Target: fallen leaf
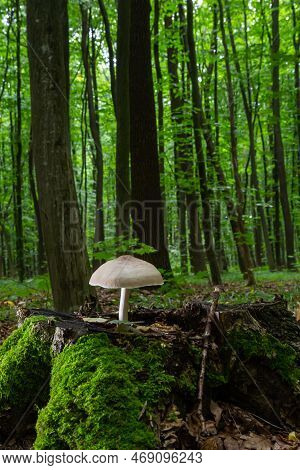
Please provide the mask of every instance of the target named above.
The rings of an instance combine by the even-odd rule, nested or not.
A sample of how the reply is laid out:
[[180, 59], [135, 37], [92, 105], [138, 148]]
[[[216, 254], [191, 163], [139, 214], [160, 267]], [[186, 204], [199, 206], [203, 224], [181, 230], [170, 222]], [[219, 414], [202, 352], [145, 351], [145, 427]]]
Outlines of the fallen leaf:
[[227, 450], [238, 450], [241, 448], [239, 444], [238, 440], [237, 440], [230, 436], [227, 436], [224, 440], [224, 448]]
[[272, 447], [271, 440], [267, 438], [264, 436], [258, 435], [250, 432], [248, 437], [244, 442], [244, 449], [255, 450], [271, 450]]
[[214, 417], [215, 421], [216, 428], [218, 428], [222, 414], [223, 410], [217, 403], [212, 400], [210, 404], [210, 410]]
[[206, 450], [220, 450], [223, 448], [221, 439], [218, 438], [214, 436], [206, 439], [205, 440], [201, 446], [201, 449]]
[[11, 307], [15, 307], [14, 301], [13, 303], [11, 300], [7, 300], [3, 302], [3, 306], [4, 305]]
[[290, 432], [288, 436], [288, 439], [289, 441], [298, 442], [298, 439], [296, 435], [295, 431], [291, 432]]

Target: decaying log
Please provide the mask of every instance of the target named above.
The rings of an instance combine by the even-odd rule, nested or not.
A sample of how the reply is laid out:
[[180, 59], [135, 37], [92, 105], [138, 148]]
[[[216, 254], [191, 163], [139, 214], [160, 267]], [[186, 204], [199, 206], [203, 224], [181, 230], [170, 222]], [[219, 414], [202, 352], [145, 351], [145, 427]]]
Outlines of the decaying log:
[[[300, 352], [300, 325], [295, 320], [292, 313], [288, 311], [286, 303], [283, 298], [276, 298], [271, 302], [259, 302], [234, 306], [219, 305], [212, 316], [208, 316], [212, 306], [208, 301], [192, 300], [181, 308], [168, 310], [140, 308], [131, 313], [132, 323], [127, 326], [116, 324], [109, 315], [103, 315], [100, 323], [90, 318], [85, 322], [83, 317], [42, 309], [19, 309], [18, 314], [20, 321], [31, 315], [40, 315], [47, 316], [55, 327], [55, 331], [52, 344], [53, 351], [58, 355], [67, 344], [75, 342], [81, 336], [93, 333], [106, 333], [114, 344], [121, 347], [129, 341], [134, 343], [135, 338], [142, 335], [152, 341], [158, 340], [171, 343], [173, 355], [171, 363], [166, 365], [170, 373], [180, 378], [186, 369], [186, 379], [194, 374], [194, 386], [197, 391], [197, 377], [200, 377], [198, 387], [198, 397], [196, 392], [193, 398], [180, 395], [181, 391], [176, 386], [170, 399], [170, 406], [176, 406], [182, 422], [175, 433], [190, 444], [191, 438], [197, 446], [197, 432], [203, 430], [203, 422], [210, 428], [212, 421], [211, 400], [230, 403], [250, 412], [277, 427], [292, 431], [300, 428], [300, 395], [297, 386], [284, 379], [272, 365], [272, 357], [254, 356], [245, 359], [242, 351], [238, 351], [231, 345], [231, 335], [243, 332], [250, 337], [250, 333], [257, 334], [260, 339], [271, 337], [292, 348], [299, 362]], [[190, 346], [202, 353], [202, 360], [206, 361], [206, 353], [209, 347], [207, 362], [204, 366], [194, 361], [190, 352]], [[189, 422], [189, 418], [201, 403], [202, 420]], [[208, 370], [208, 382], [203, 394], [204, 370]], [[207, 335], [207, 318], [212, 319], [211, 330]], [[191, 437], [190, 433], [192, 428], [198, 429]]]

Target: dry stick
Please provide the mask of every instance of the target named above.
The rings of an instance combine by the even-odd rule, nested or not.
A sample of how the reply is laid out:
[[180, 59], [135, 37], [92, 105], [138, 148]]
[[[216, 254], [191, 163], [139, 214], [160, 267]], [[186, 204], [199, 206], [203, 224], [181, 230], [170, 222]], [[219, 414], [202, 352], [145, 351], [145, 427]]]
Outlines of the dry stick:
[[212, 295], [213, 299], [208, 315], [205, 329], [203, 337], [204, 337], [202, 359], [200, 373], [198, 383], [198, 405], [197, 412], [200, 418], [201, 426], [201, 432], [204, 433], [206, 432], [206, 428], [205, 421], [203, 415], [203, 405], [204, 383], [206, 366], [206, 362], [208, 353], [209, 342], [211, 331], [211, 324], [213, 319], [215, 315], [218, 304], [220, 293], [220, 289], [216, 286]]

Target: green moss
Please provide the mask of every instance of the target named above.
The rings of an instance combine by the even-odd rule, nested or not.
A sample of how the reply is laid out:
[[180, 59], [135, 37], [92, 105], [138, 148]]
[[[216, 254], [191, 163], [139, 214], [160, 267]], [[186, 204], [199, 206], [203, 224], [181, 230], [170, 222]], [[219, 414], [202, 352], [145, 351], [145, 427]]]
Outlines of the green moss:
[[206, 374], [207, 383], [210, 388], [216, 388], [225, 384], [228, 382], [228, 378], [226, 378], [224, 374], [223, 374], [218, 371], [212, 369], [208, 369], [207, 373]]
[[197, 387], [198, 375], [196, 369], [194, 368], [190, 365], [188, 365], [188, 366], [180, 375], [177, 382], [177, 385], [182, 394], [186, 394], [192, 398], [196, 396], [197, 391]]
[[[23, 325], [9, 336], [0, 347], [0, 410], [7, 409], [13, 407], [16, 414], [30, 403], [33, 397], [50, 374], [51, 361], [50, 344], [50, 338], [45, 332], [43, 326], [48, 320], [44, 317], [32, 317], [24, 321]], [[41, 334], [43, 337], [41, 341]]]
[[238, 329], [233, 331], [229, 336], [229, 340], [234, 349], [238, 352], [243, 354], [243, 358], [246, 360], [256, 357], [261, 357], [267, 359], [270, 368], [277, 371], [285, 381], [294, 386], [299, 382], [300, 376], [300, 370], [297, 364], [297, 354], [289, 345], [282, 343], [271, 335], [269, 334], [262, 334], [258, 332], [249, 330]]
[[105, 334], [97, 334], [80, 338], [76, 344], [68, 347], [55, 359], [52, 374], [50, 400], [47, 406], [40, 412], [37, 424], [37, 438], [35, 444], [35, 449], [149, 449], [157, 447], [157, 440], [154, 432], [139, 416], [147, 400], [147, 412], [152, 411], [162, 397], [169, 393], [175, 379], [164, 371], [165, 358], [170, 352], [170, 348], [159, 342], [146, 342], [138, 338], [133, 346], [119, 347], [113, 346]]

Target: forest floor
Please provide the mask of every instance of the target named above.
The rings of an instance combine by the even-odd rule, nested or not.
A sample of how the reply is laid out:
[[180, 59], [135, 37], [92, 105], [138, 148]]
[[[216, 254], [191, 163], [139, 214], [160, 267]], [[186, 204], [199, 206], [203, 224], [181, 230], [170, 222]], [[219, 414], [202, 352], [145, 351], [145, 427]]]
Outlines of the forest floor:
[[[214, 418], [211, 424], [217, 431], [215, 435], [206, 439], [203, 443], [203, 448], [212, 449], [298, 449], [300, 445], [298, 432], [287, 432], [234, 405], [220, 401], [216, 403], [212, 402], [211, 412]], [[300, 273], [283, 271], [271, 273], [264, 270], [256, 270], [256, 277], [257, 283], [255, 287], [247, 287], [236, 271], [227, 272], [224, 277], [223, 289], [218, 303], [232, 306], [238, 304], [259, 301], [271, 301], [276, 296], [281, 296], [286, 300], [289, 310], [295, 313], [296, 317], [300, 316]], [[139, 310], [155, 308], [164, 310], [177, 309], [191, 302], [206, 301], [211, 301], [212, 287], [204, 275], [197, 276], [178, 276], [160, 288], [139, 289], [133, 290], [130, 302], [132, 310]], [[0, 344], [7, 337], [16, 326], [16, 318], [15, 313], [16, 307], [41, 308], [53, 308], [49, 280], [47, 276], [40, 276], [21, 283], [10, 279], [0, 280]], [[118, 312], [119, 290], [99, 289], [97, 293], [103, 313], [112, 314]], [[166, 443], [182, 423], [176, 416], [176, 409], [173, 414], [173, 421], [164, 423], [166, 436]], [[26, 448], [32, 444], [34, 437], [31, 430], [29, 436], [25, 435], [24, 442], [12, 440], [9, 445], [11, 449]], [[222, 414], [222, 426], [218, 425]], [[188, 425], [193, 426], [193, 422]]]
[[[300, 309], [300, 272], [277, 271], [271, 272], [261, 269], [255, 270], [256, 286], [247, 287], [237, 270], [231, 270], [223, 275], [223, 290], [220, 297], [220, 303], [231, 305], [262, 300], [267, 301], [273, 300], [275, 295], [283, 296], [287, 302], [289, 309], [295, 312]], [[0, 279], [0, 343], [14, 327], [15, 321], [15, 307], [53, 308], [50, 283], [48, 276], [44, 275], [29, 279], [22, 283], [12, 279]], [[148, 308], [154, 307], [159, 309], [178, 308], [191, 299], [210, 300], [212, 289], [205, 274], [201, 273], [199, 275], [189, 276], [175, 276], [172, 281], [165, 283], [161, 288], [139, 289], [132, 290], [130, 304], [132, 309], [141, 307]], [[119, 290], [99, 289], [97, 293], [103, 313], [117, 313], [119, 300]]]

